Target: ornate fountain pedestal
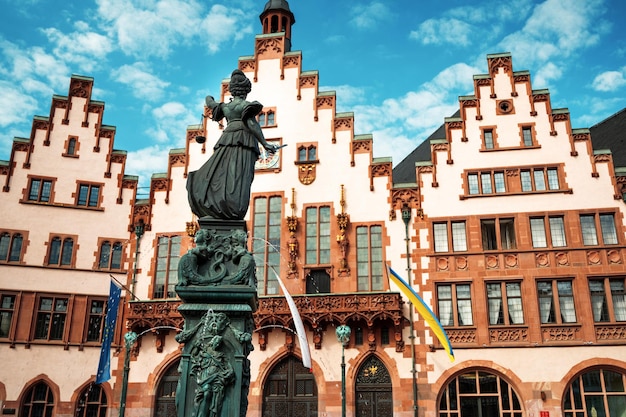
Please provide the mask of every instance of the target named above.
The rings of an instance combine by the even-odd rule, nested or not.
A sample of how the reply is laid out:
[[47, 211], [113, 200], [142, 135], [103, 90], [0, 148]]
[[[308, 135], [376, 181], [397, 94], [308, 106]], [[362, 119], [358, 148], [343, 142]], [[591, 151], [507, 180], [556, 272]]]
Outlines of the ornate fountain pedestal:
[[238, 222], [218, 220], [202, 220], [201, 228], [196, 235], [196, 247], [182, 257], [179, 266], [179, 279], [176, 291], [183, 302], [178, 308], [185, 321], [184, 330], [175, 337], [180, 343], [184, 343], [180, 366], [180, 377], [176, 397], [177, 417], [244, 417], [247, 412], [247, 398], [250, 381], [250, 364], [248, 356], [253, 347], [251, 341], [254, 324], [252, 315], [257, 307], [257, 295], [254, 271], [255, 267], [253, 258], [246, 248], [245, 221]]

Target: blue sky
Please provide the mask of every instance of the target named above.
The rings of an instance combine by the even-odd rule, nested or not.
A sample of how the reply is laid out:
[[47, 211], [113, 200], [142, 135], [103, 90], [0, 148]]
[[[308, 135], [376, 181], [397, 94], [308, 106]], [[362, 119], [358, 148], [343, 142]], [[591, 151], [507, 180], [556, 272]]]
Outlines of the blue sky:
[[[296, 18], [292, 36], [292, 49], [303, 52], [303, 70], [319, 70], [321, 90], [337, 90], [338, 111], [354, 111], [357, 134], [374, 134], [374, 157], [392, 156], [395, 166], [458, 108], [458, 96], [473, 93], [472, 75], [487, 72], [486, 54], [511, 51], [515, 70], [530, 70], [534, 89], [549, 88], [554, 108], [567, 107], [571, 113], [573, 127], [590, 127], [626, 107], [626, 3], [622, 0], [485, 0], [397, 0], [393, 1], [369, 0], [291, 0], [289, 4]], [[52, 94], [66, 95], [71, 74], [90, 76], [96, 81], [92, 99], [106, 101], [104, 123], [117, 127], [115, 148], [128, 151], [126, 174], [140, 175], [145, 185], [152, 173], [165, 171], [168, 150], [184, 146], [186, 126], [199, 123], [204, 97], [208, 94], [219, 96], [220, 83], [237, 65], [238, 57], [253, 54], [254, 36], [262, 32], [259, 17], [266, 0], [89, 0], [60, 2], [56, 0], [0, 0], [0, 159], [8, 160], [13, 136], [28, 137], [33, 115], [48, 115]]]

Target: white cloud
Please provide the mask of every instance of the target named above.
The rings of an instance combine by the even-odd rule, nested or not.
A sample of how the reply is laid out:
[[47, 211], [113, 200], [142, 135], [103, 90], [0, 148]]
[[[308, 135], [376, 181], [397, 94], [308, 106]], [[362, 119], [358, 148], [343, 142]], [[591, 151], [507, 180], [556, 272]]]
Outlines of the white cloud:
[[607, 71], [600, 74], [595, 77], [592, 84], [592, 87], [595, 91], [606, 92], [617, 90], [626, 85], [626, 67], [624, 67], [619, 71]]
[[144, 148], [134, 151], [128, 152], [125, 172], [130, 175], [138, 175], [140, 179], [140, 187], [149, 186], [149, 182], [152, 174], [157, 173], [166, 172], [167, 168], [169, 149], [167, 146], [154, 145], [149, 147]]
[[198, 1], [170, 0], [158, 0], [149, 2], [140, 0], [96, 0], [99, 15], [104, 21], [103, 26], [109, 26], [109, 32], [117, 41], [122, 51], [126, 54], [144, 58], [152, 56], [164, 58], [170, 55], [173, 49], [180, 45], [191, 45], [195, 42], [204, 42], [209, 52], [213, 53], [219, 50], [222, 44], [232, 39], [236, 41], [252, 31], [252, 27], [248, 24], [249, 15], [234, 5], [227, 7], [215, 4], [206, 15], [202, 4]]
[[109, 38], [98, 33], [88, 30], [88, 25], [84, 22], [80, 21], [75, 24], [77, 31], [67, 34], [55, 28], [50, 28], [42, 29], [42, 31], [55, 46], [53, 50], [54, 55], [66, 62], [78, 64], [82, 71], [88, 72], [92, 72], [95, 66], [101, 64], [99, 61], [103, 60], [113, 49], [113, 44]]
[[440, 19], [428, 19], [419, 26], [417, 30], [411, 31], [409, 37], [411, 39], [417, 40], [425, 45], [434, 44], [432, 45], [455, 44], [466, 46], [470, 44], [469, 36], [472, 32], [472, 25], [455, 18], [442, 18]]
[[391, 13], [387, 4], [379, 2], [373, 2], [364, 6], [356, 6], [352, 8], [351, 13], [352, 17], [349, 22], [360, 29], [367, 29], [375, 27], [380, 21], [388, 21], [391, 17]]
[[2, 110], [0, 113], [0, 126], [5, 127], [11, 124], [18, 123], [30, 118], [37, 107], [37, 102], [32, 96], [25, 94], [22, 90], [11, 83], [6, 81], [0, 81], [0, 107]]
[[147, 136], [151, 138], [158, 143], [167, 144], [171, 147], [176, 148], [184, 145], [187, 126], [200, 123], [200, 117], [179, 102], [168, 102], [157, 108], [153, 109], [151, 113], [155, 121], [152, 127], [146, 132]]
[[601, 35], [607, 32], [608, 28], [598, 17], [604, 12], [603, 0], [569, 0], [567, 7], [563, 7], [562, 0], [547, 0], [536, 7], [522, 29], [505, 37], [500, 43], [504, 50], [512, 51], [513, 56], [523, 56], [528, 63], [538, 63], [559, 58], [568, 58], [585, 48], [595, 45], [599, 40]]
[[512, 21], [523, 19], [529, 12], [531, 5], [531, 0], [515, 0], [504, 3], [499, 1], [483, 3], [480, 5], [459, 7], [447, 10], [441, 17], [428, 19], [420, 24], [417, 29], [410, 32], [409, 38], [417, 41], [425, 45], [440, 45], [447, 44], [461, 46], [468, 46], [478, 39], [483, 45], [486, 40], [492, 39], [496, 36]]
[[458, 101], [458, 96], [473, 93], [473, 74], [480, 73], [479, 69], [463, 63], [457, 63], [443, 70], [430, 81], [421, 85], [419, 89], [406, 93], [403, 97], [386, 99], [380, 106], [366, 105], [359, 105], [354, 108], [355, 116], [355, 133], [370, 133], [374, 135], [375, 157], [391, 156], [395, 164], [399, 163], [409, 153], [443, 123], [445, 117], [451, 116], [459, 108]]
[[134, 96], [140, 99], [152, 102], [157, 101], [164, 95], [164, 91], [171, 83], [161, 80], [160, 78], [149, 72], [149, 66], [143, 63], [137, 62], [131, 65], [124, 65], [117, 69], [113, 70], [111, 74], [114, 80], [131, 88]]
[[551, 93], [554, 94], [557, 90], [551, 85], [551, 81], [555, 81], [560, 79], [563, 73], [563, 68], [551, 62], [549, 62], [539, 68], [534, 72], [533, 79], [532, 83], [534, 88], [551, 88]]

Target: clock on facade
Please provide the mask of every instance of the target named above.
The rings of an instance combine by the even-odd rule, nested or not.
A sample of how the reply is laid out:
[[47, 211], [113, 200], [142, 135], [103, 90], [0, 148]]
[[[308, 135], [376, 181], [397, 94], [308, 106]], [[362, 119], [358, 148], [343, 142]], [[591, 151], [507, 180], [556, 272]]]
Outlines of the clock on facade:
[[[260, 155], [255, 165], [255, 169], [259, 170], [268, 169], [272, 169], [278, 167], [279, 163], [280, 156], [280, 152], [272, 153], [267, 152], [264, 147], [260, 145]], [[276, 145], [280, 145], [279, 141], [268, 141], [268, 143]]]

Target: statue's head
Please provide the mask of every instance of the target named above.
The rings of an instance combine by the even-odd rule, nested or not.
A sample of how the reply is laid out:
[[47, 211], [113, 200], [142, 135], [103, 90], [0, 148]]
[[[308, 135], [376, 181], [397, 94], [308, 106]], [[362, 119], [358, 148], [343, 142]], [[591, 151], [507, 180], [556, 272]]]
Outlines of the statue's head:
[[237, 69], [232, 72], [230, 81], [229, 86], [229, 90], [233, 97], [245, 97], [251, 90], [251, 83], [250, 81], [241, 70]]
[[208, 235], [208, 231], [205, 229], [201, 229], [196, 232], [196, 234], [194, 240], [197, 244], [202, 244], [206, 242]]
[[245, 244], [247, 240], [247, 234], [245, 231], [241, 230], [235, 230], [234, 232], [233, 230], [231, 237], [231, 241], [233, 244], [237, 244], [245, 247]]

